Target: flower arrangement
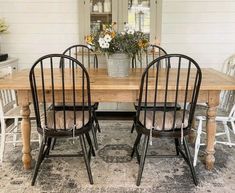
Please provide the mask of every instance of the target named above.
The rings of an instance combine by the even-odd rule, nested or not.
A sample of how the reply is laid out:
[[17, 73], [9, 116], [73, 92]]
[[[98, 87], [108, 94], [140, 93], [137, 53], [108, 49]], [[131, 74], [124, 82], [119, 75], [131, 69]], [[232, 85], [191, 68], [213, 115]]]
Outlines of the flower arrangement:
[[0, 33], [3, 33], [7, 31], [8, 30], [8, 26], [5, 21], [5, 20], [0, 18]]
[[103, 29], [94, 33], [90, 35], [86, 36], [86, 43], [91, 46], [97, 51], [108, 54], [109, 55], [116, 53], [125, 53], [129, 55], [131, 57], [135, 55], [140, 53], [147, 48], [148, 44], [148, 39], [144, 33], [142, 32], [133, 30], [131, 27], [126, 24], [123, 32], [118, 33], [115, 29], [116, 22], [112, 24], [103, 25]]

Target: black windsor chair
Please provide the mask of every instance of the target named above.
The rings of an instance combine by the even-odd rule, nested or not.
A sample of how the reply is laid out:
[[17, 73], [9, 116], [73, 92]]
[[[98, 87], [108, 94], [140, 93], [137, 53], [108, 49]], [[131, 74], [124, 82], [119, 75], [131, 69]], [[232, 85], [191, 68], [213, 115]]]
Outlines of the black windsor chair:
[[[90, 90], [90, 82], [88, 73], [83, 65], [74, 58], [60, 54], [51, 54], [39, 58], [32, 66], [29, 76], [36, 119], [37, 126], [37, 130], [42, 136], [42, 140], [37, 161], [36, 163], [32, 181], [32, 185], [34, 185], [41, 164], [45, 158], [61, 156], [79, 156], [77, 155], [50, 155], [52, 139], [63, 138], [75, 138], [79, 137], [83, 155], [90, 183], [93, 184], [93, 180], [90, 165], [91, 153], [94, 157], [95, 154], [89, 134], [89, 132], [92, 128], [93, 121], [92, 112]], [[56, 110], [53, 108], [56, 103], [60, 103], [61, 108]], [[76, 108], [76, 102], [81, 102], [80, 110]], [[66, 105], [69, 101], [71, 105], [69, 110]], [[62, 59], [64, 64], [59, 68]], [[39, 104], [43, 104], [43, 108], [39, 108]], [[88, 144], [88, 148], [87, 150], [86, 140]]]
[[[63, 53], [63, 55], [67, 55], [76, 59], [83, 64], [83, 65], [86, 69], [95, 68], [93, 69], [98, 69], [98, 58], [96, 54], [94, 53], [92, 49], [85, 45], [79, 44], [75, 45], [73, 45], [67, 48]], [[91, 103], [92, 113], [93, 119], [95, 123], [95, 126], [94, 131], [92, 128], [93, 137], [94, 135], [94, 140], [95, 148], [98, 149], [98, 144], [96, 136], [96, 133], [97, 129], [100, 133], [101, 132], [98, 120], [96, 115], [96, 111], [98, 108], [99, 103], [97, 102], [93, 102], [95, 103]], [[77, 102], [76, 106], [77, 110], [81, 108], [81, 104]], [[56, 104], [54, 108], [57, 109], [61, 109], [60, 104]], [[53, 150], [56, 142], [56, 139], [53, 139], [53, 143], [52, 148]], [[72, 108], [70, 104], [66, 104], [66, 108]], [[62, 68], [63, 63], [61, 60], [60, 68], [61, 66]], [[70, 67], [72, 66], [70, 65], [69, 65]]]
[[[188, 135], [191, 128], [198, 96], [202, 77], [201, 71], [199, 65], [194, 60], [187, 56], [178, 54], [170, 54], [157, 58], [149, 64], [143, 73], [141, 80], [138, 105], [135, 122], [135, 126], [137, 131], [137, 136], [133, 148], [132, 157], [136, 154], [139, 165], [139, 169], [137, 181], [137, 186], [141, 185], [140, 184], [144, 167], [146, 155], [148, 149], [148, 145], [152, 143], [153, 138], [157, 138], [166, 137], [175, 139], [176, 152], [176, 156], [182, 155], [188, 165], [189, 165], [195, 185], [198, 184], [196, 173], [192, 163], [192, 158], [189, 149], [187, 141], [185, 138]], [[144, 136], [143, 145], [141, 155], [139, 154], [138, 149], [142, 136]], [[160, 65], [162, 61], [167, 61], [166, 69], [161, 68]], [[158, 101], [163, 101], [163, 108], [157, 108]], [[173, 102], [174, 105], [171, 109], [167, 108], [168, 102]], [[183, 100], [180, 110], [177, 110], [177, 103], [182, 101]], [[153, 105], [152, 109], [147, 107], [149, 100]], [[189, 102], [191, 103], [189, 110], [186, 107]], [[183, 76], [183, 68], [186, 72]], [[155, 71], [149, 69], [154, 67]], [[169, 67], [174, 65], [174, 69]], [[150, 87], [150, 82], [152, 83]]]
[[[141, 53], [141, 58], [139, 58], [136, 56], [135, 55], [132, 59], [132, 68], [136, 68], [138, 67], [143, 68], [147, 67], [148, 64], [155, 59], [165, 55], [167, 55], [167, 53], [162, 47], [155, 45], [149, 45], [149, 46], [145, 51], [144, 55], [142, 54]], [[164, 104], [160, 102], [156, 104], [156, 108], [161, 109], [165, 108], [164, 107]], [[167, 102], [167, 108], [170, 109], [174, 109], [174, 104], [169, 102], [168, 104]], [[162, 68], [166, 68], [167, 62], [165, 61], [161, 61], [161, 63], [160, 67]], [[153, 107], [153, 103], [149, 102], [147, 105], [147, 108], [151, 108]], [[136, 103], [134, 103], [135, 110], [137, 110], [138, 105], [137, 101]], [[134, 123], [132, 126], [131, 133], [133, 133], [135, 127]], [[179, 109], [181, 108], [179, 104], [177, 104], [177, 110], [181, 110]], [[143, 107], [145, 107], [145, 104], [142, 104]], [[153, 68], [155, 67], [154, 65]], [[171, 67], [170, 65], [169, 67]]]

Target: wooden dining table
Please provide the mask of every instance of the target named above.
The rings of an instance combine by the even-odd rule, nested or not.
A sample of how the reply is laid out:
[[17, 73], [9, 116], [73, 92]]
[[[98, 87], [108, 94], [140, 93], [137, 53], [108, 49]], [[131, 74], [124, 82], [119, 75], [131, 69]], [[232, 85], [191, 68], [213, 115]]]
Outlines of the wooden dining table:
[[[88, 71], [90, 78], [91, 97], [93, 102], [136, 102], [138, 99], [140, 80], [144, 69], [130, 69], [129, 77], [113, 78], [108, 76], [106, 69], [91, 69]], [[207, 130], [206, 153], [205, 160], [207, 169], [213, 169], [215, 160], [214, 154], [215, 152], [214, 144], [215, 140], [216, 126], [215, 118], [217, 113], [217, 107], [219, 104], [221, 90], [235, 90], [235, 78], [226, 75], [220, 72], [210, 68], [204, 68], [202, 71], [202, 83], [200, 89], [200, 93], [198, 98], [198, 102], [205, 102], [208, 104], [207, 119]], [[32, 101], [29, 79], [29, 69], [24, 69], [0, 80], [0, 89], [12, 89], [17, 90], [18, 102], [21, 107], [22, 120], [21, 125], [23, 145], [22, 153], [23, 153], [22, 159], [23, 165], [25, 169], [30, 169], [32, 157], [31, 156], [30, 135], [31, 131], [30, 118], [29, 120], [30, 112], [29, 105]], [[169, 87], [174, 90], [175, 81], [169, 81]], [[171, 76], [176, 76], [176, 69], [172, 68], [171, 71]], [[182, 69], [181, 73], [186, 75], [186, 70]], [[60, 75], [58, 71], [58, 79]]]

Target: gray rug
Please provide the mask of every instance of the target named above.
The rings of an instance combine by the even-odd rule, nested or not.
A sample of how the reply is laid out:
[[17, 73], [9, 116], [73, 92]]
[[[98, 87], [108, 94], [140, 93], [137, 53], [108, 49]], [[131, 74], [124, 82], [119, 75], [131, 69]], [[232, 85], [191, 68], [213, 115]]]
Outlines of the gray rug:
[[[10, 145], [7, 145], [7, 150], [4, 163], [0, 168], [0, 192], [9, 193], [19, 192], [23, 193], [50, 192], [58, 193], [77, 192], [91, 193], [96, 192], [109, 193], [118, 192], [131, 192], [135, 193], [146, 192], [178, 192], [183, 193], [190, 192], [235, 192], [235, 163], [234, 159], [235, 153], [235, 149], [220, 145], [216, 145], [216, 161], [215, 168], [211, 171], [206, 171], [202, 162], [203, 154], [203, 148], [200, 152], [198, 164], [196, 168], [199, 180], [199, 186], [195, 187], [192, 180], [189, 168], [183, 159], [175, 158], [155, 158], [147, 157], [141, 184], [138, 188], [135, 184], [138, 170], [138, 165], [136, 159], [131, 160], [130, 155], [132, 146], [135, 140], [136, 134], [131, 134], [130, 131], [132, 125], [132, 121], [100, 121], [102, 132], [98, 134], [99, 149], [96, 153], [96, 157], [92, 157], [91, 163], [91, 167], [94, 180], [94, 185], [90, 185], [87, 174], [84, 161], [82, 157], [68, 158], [52, 158], [45, 160], [41, 167], [35, 186], [31, 187], [32, 170], [27, 171], [23, 170], [21, 162], [21, 146], [14, 148]], [[153, 145], [149, 149], [148, 154], [175, 154], [174, 141], [163, 139], [155, 139]], [[74, 144], [72, 140], [61, 140], [57, 142], [54, 152], [64, 153], [79, 152], [80, 147], [77, 139]], [[33, 166], [38, 153], [38, 145], [33, 143], [32, 148]], [[193, 154], [193, 147], [191, 149]]]

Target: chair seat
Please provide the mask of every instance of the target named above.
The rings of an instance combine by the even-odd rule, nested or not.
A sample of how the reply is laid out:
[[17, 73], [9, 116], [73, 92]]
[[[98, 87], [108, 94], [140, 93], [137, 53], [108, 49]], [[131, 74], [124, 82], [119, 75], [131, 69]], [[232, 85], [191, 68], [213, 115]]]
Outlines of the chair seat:
[[[166, 106], [167, 110], [174, 110], [175, 106], [175, 103], [171, 102], [167, 102], [169, 103], [166, 103]], [[160, 110], [164, 109], [164, 102], [160, 102], [156, 103], [156, 110]], [[147, 107], [146, 108], [150, 109], [154, 107], [154, 103], [147, 103]], [[144, 102], [142, 102], [141, 105], [141, 109], [144, 109], [145, 107], [146, 106]], [[181, 109], [181, 106], [178, 104], [176, 104], [176, 109], [179, 110]], [[138, 102], [135, 102], [134, 104], [136, 111], [138, 107]]]
[[[78, 129], [82, 127], [88, 123], [89, 119], [89, 113], [88, 111], [84, 111], [84, 125], [83, 122], [83, 112], [81, 111], [76, 111], [76, 129]], [[63, 130], [65, 129], [64, 126], [64, 112], [62, 111], [55, 111], [55, 118], [56, 124], [55, 128], [58, 130], [62, 129]], [[66, 125], [66, 129], [71, 129], [74, 127], [74, 112], [72, 111], [65, 111]], [[54, 129], [54, 111], [48, 111], [47, 114], [47, 130]]]
[[[159, 130], [159, 131], [163, 130], [163, 125], [164, 113], [163, 111], [156, 111], [155, 114], [155, 120], [154, 124], [152, 124], [153, 122], [153, 111], [146, 111], [146, 123], [145, 128], [149, 129], [153, 128], [153, 125], [155, 130]], [[174, 111], [170, 111], [166, 112], [165, 123], [165, 128], [164, 130], [168, 130], [179, 129], [181, 128], [183, 117], [183, 110], [178, 110], [180, 111], [176, 111], [176, 116], [175, 125], [173, 125], [174, 117]], [[187, 110], [185, 113], [185, 117], [183, 125], [183, 128], [187, 128], [188, 127], [188, 123], [189, 113]], [[139, 120], [140, 121], [143, 126], [144, 124], [144, 120], [145, 112], [141, 110]]]

